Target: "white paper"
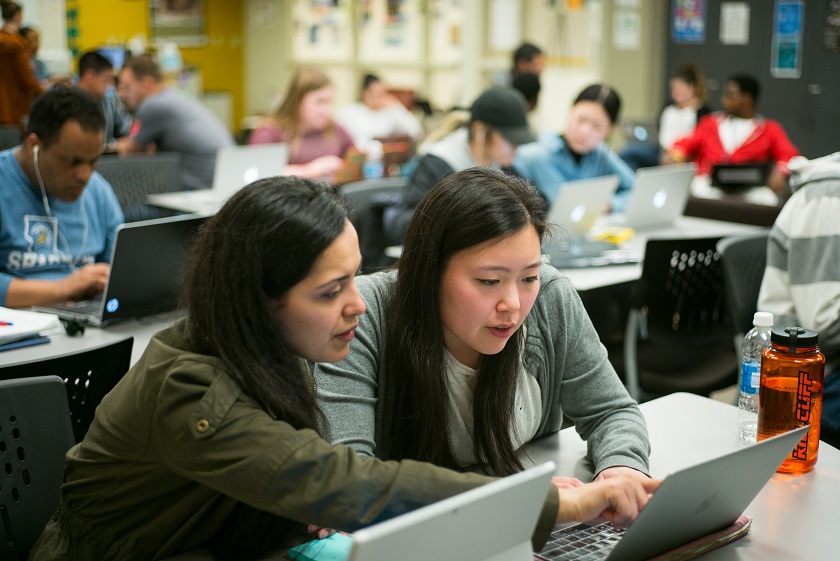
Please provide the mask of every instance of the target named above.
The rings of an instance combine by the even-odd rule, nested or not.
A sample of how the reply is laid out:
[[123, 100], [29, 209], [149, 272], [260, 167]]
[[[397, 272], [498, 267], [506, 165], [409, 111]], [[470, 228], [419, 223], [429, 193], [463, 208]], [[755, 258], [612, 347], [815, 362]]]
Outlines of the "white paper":
[[616, 50], [638, 50], [640, 47], [640, 34], [641, 20], [638, 12], [624, 11], [615, 11], [613, 21], [613, 45]]
[[489, 38], [491, 50], [500, 51], [512, 51], [517, 47], [520, 41], [519, 33], [520, 23], [519, 1], [515, 0], [493, 0], [491, 5]]
[[53, 314], [25, 311], [0, 307], [0, 344], [3, 344], [25, 338], [59, 326], [60, 325], [58, 317]]
[[749, 5], [744, 2], [723, 2], [721, 6], [720, 33], [720, 43], [730, 45], [745, 45], [749, 43], [749, 32], [750, 10]]

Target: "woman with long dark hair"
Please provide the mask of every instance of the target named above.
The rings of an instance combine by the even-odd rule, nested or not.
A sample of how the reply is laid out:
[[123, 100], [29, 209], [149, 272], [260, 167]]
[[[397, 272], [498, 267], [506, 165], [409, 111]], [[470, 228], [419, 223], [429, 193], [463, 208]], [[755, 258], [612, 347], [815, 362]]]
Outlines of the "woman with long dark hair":
[[[360, 259], [357, 239], [342, 198], [329, 186], [303, 178], [276, 177], [260, 180], [236, 193], [201, 230], [187, 264], [183, 287], [188, 316], [155, 336], [138, 362], [103, 400], [84, 440], [69, 452], [59, 508], [35, 546], [31, 559], [120, 560], [160, 559], [187, 551], [203, 549], [203, 558], [254, 559], [304, 539], [307, 524], [351, 531], [488, 482], [488, 478], [475, 474], [459, 474], [427, 464], [359, 459], [349, 447], [331, 446], [319, 436], [324, 427], [315, 400], [315, 383], [306, 361], [333, 362], [345, 357], [364, 307], [353, 281]], [[632, 519], [654, 486], [629, 479], [549, 492], [534, 539], [539, 546], [556, 520], [587, 519], [599, 514], [624, 521]]]
[[501, 476], [523, 469], [516, 451], [530, 440], [559, 430], [564, 418], [573, 421], [579, 434], [586, 440], [599, 479], [626, 473], [646, 479], [649, 449], [645, 421], [616, 374], [578, 296], [570, 282], [555, 269], [541, 262], [540, 244], [546, 230], [544, 202], [534, 188], [518, 178], [487, 168], [471, 168], [446, 177], [421, 201], [408, 228], [397, 270], [357, 278], [357, 286], [369, 310], [361, 319], [347, 358], [334, 364], [319, 364], [315, 370], [321, 407], [329, 419], [333, 441], [352, 445], [361, 455], [392, 459], [417, 459], [456, 469], [481, 468]]

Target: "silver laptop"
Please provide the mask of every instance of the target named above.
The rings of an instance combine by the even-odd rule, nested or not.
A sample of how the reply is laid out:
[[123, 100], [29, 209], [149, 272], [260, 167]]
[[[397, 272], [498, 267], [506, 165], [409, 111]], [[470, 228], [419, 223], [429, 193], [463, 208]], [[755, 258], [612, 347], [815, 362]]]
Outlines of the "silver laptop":
[[151, 205], [183, 212], [214, 212], [220, 208], [229, 197], [243, 187], [259, 179], [272, 176], [283, 175], [288, 162], [288, 144], [268, 144], [266, 145], [228, 146], [220, 148], [217, 153], [212, 189], [207, 189], [150, 195], [148, 200]]
[[600, 177], [566, 182], [560, 187], [557, 197], [548, 212], [548, 222], [559, 225], [571, 236], [585, 236], [595, 223], [597, 218], [606, 213], [612, 197], [615, 193], [620, 181], [618, 175], [610, 175]]
[[348, 561], [422, 561], [446, 559], [457, 559], [461, 561], [533, 561], [531, 537], [542, 509], [556, 466], [552, 461], [543, 464], [358, 531], [352, 534], [353, 541]]
[[636, 180], [628, 201], [624, 214], [617, 217], [614, 223], [637, 229], [641, 229], [673, 223], [677, 217], [683, 214], [689, 194], [691, 182], [696, 172], [696, 163], [682, 164], [642, 168], [637, 171]]
[[62, 319], [98, 326], [122, 320], [148, 316], [176, 310], [181, 269], [189, 243], [207, 216], [198, 214], [190, 214], [173, 217], [123, 224], [117, 230], [112, 255], [108, 281], [104, 292], [94, 299], [76, 302], [69, 302], [51, 307], [35, 306], [35, 310], [56, 314]]
[[[731, 526], [768, 481], [797, 444], [806, 434], [809, 427], [805, 426], [786, 433], [737, 450], [728, 454], [676, 472], [667, 477], [629, 528], [616, 532], [609, 523], [593, 526], [582, 524], [557, 525], [546, 545], [535, 558], [554, 561], [580, 559], [582, 551], [587, 553], [586, 559], [616, 561], [641, 561], [651, 558]], [[603, 549], [596, 550], [601, 539], [605, 542]]]

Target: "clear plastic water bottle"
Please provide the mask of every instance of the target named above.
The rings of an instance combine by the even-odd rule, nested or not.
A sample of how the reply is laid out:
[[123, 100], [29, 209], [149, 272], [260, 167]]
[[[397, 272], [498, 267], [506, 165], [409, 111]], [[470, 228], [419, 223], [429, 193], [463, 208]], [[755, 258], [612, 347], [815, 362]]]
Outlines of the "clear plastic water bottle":
[[375, 140], [371, 140], [368, 145], [366, 155], [362, 169], [362, 174], [365, 179], [375, 179], [382, 178], [384, 174], [383, 147], [382, 142]]
[[741, 349], [741, 372], [739, 388], [738, 411], [738, 421], [739, 437], [743, 442], [754, 443], [756, 439], [762, 352], [766, 348], [770, 346], [774, 318], [772, 313], [764, 312], [755, 312], [753, 323], [754, 327], [746, 334]]

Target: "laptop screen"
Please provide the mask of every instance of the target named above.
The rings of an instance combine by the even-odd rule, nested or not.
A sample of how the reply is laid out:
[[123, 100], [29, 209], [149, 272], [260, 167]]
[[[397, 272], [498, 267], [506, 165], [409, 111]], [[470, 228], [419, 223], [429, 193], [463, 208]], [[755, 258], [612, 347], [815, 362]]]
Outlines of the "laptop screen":
[[711, 185], [717, 187], [726, 192], [733, 193], [739, 193], [753, 187], [766, 186], [770, 167], [768, 163], [756, 163], [754, 164], [721, 164], [712, 166], [711, 181]]

